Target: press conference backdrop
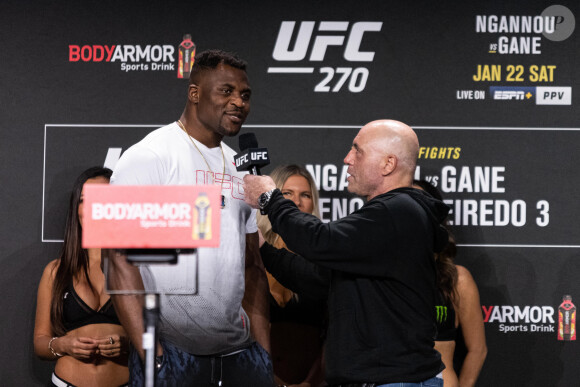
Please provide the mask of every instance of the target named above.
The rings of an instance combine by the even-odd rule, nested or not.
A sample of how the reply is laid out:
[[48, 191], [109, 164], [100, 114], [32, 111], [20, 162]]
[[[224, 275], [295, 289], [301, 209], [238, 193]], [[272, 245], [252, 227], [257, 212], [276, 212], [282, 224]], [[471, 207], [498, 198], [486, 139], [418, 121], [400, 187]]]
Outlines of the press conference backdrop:
[[[48, 379], [54, 363], [39, 361], [33, 354], [32, 338], [37, 286], [44, 266], [59, 254], [69, 193], [75, 176], [90, 165], [114, 166], [122, 152], [150, 131], [178, 119], [186, 102], [187, 78], [180, 78], [179, 47], [189, 34], [198, 51], [215, 47], [236, 52], [247, 61], [252, 90], [252, 111], [243, 130], [256, 133], [260, 145], [269, 148], [272, 165], [302, 163], [311, 171], [320, 190], [323, 220], [335, 220], [362, 206], [363, 200], [348, 193], [342, 160], [359, 128], [373, 119], [394, 118], [413, 126], [422, 144], [416, 176], [435, 183], [452, 209], [450, 221], [459, 245], [457, 262], [469, 268], [479, 287], [489, 352], [478, 386], [578, 386], [580, 343], [557, 340], [558, 308], [565, 294], [580, 303], [580, 239], [577, 165], [580, 160], [579, 58], [580, 43], [576, 21], [580, 11], [578, 1], [492, 1], [445, 3], [427, 1], [237, 2], [120, 2], [24, 1], [4, 0], [0, 5], [1, 156], [0, 288], [2, 292], [0, 328], [3, 351], [0, 379], [2, 385], [42, 386]], [[225, 140], [237, 149], [237, 138]]]

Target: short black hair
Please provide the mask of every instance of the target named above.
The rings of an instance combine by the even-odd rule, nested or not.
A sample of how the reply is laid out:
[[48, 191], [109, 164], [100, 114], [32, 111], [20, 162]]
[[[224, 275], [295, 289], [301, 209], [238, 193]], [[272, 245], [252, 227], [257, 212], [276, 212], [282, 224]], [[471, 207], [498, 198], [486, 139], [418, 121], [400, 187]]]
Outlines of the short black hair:
[[190, 74], [189, 81], [190, 84], [198, 82], [198, 77], [201, 72], [211, 69], [215, 69], [220, 64], [225, 64], [241, 70], [246, 71], [247, 63], [236, 54], [217, 49], [210, 49], [199, 53], [195, 58]]
[[422, 189], [433, 197], [441, 201], [443, 201], [442, 195], [438, 188], [435, 187], [432, 183], [425, 180], [413, 180], [413, 185], [416, 185], [422, 188]]

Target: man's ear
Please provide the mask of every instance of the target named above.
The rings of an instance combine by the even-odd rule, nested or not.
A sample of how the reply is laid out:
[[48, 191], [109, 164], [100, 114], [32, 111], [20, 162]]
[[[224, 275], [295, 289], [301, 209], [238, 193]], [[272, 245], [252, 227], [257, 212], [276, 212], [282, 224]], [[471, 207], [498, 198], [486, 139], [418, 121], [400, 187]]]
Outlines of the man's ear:
[[188, 90], [188, 98], [191, 103], [196, 104], [199, 102], [199, 89], [198, 85], [194, 84], [190, 84]]
[[382, 172], [383, 176], [387, 176], [393, 172], [396, 168], [398, 163], [398, 158], [394, 155], [387, 155], [384, 160], [382, 168]]

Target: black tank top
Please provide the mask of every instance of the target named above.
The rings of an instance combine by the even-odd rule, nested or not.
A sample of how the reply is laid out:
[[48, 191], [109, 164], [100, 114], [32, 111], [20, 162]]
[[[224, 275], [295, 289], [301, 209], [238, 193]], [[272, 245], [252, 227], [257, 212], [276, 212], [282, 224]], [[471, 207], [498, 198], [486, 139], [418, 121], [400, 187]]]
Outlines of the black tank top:
[[110, 298], [99, 310], [94, 310], [85, 303], [76, 292], [72, 283], [65, 289], [63, 297], [63, 321], [65, 329], [67, 332], [86, 325], [104, 323], [121, 325]]
[[435, 339], [437, 341], [454, 341], [456, 338], [456, 333], [457, 329], [455, 326], [455, 311], [451, 302], [446, 303], [444, 298], [440, 291], [438, 294], [437, 304], [435, 307], [436, 319], [437, 335]]

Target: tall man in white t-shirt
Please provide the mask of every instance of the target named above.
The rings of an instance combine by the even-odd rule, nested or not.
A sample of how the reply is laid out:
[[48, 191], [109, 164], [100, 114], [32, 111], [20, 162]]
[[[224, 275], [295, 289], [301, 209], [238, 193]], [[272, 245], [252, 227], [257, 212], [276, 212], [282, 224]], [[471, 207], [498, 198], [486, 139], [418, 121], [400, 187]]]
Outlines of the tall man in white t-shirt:
[[[223, 137], [237, 135], [249, 112], [251, 91], [245, 69], [246, 63], [233, 55], [219, 50], [208, 50], [196, 56], [190, 77], [186, 107], [179, 120], [152, 132], [125, 152], [115, 168], [111, 183], [127, 185], [192, 185], [215, 184], [221, 187], [222, 200], [220, 240], [219, 248], [201, 248], [197, 249], [198, 269], [198, 293], [194, 295], [162, 295], [190, 289], [195, 259], [181, 255], [177, 266], [148, 265], [138, 269], [123, 258], [112, 259], [111, 287], [118, 289], [155, 289], [161, 292], [158, 355], [158, 386], [273, 386], [271, 359], [269, 355], [268, 285], [259, 253], [255, 212], [244, 201], [242, 174], [237, 172], [233, 161], [234, 151], [222, 142]], [[135, 349], [130, 358], [131, 385], [143, 385], [142, 343], [143, 325], [141, 296], [114, 296], [115, 307]]]

